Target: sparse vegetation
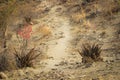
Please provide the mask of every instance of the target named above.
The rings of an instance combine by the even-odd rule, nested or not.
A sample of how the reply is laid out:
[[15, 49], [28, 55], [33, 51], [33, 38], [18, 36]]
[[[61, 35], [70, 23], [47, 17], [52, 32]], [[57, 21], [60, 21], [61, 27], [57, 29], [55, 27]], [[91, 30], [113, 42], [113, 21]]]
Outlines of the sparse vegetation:
[[[18, 46], [20, 47], [16, 50], [14, 47], [15, 53], [14, 53], [16, 61], [18, 68], [31, 67], [35, 66], [34, 65], [34, 60], [42, 53], [36, 54], [38, 53], [34, 53], [36, 52], [35, 48], [33, 48], [29, 50], [28, 49], [28, 45], [29, 41], [27, 40], [29, 40], [31, 36], [28, 34], [25, 33], [28, 31], [20, 31], [19, 35], [18, 33], [17, 35], [18, 43], [22, 46]], [[31, 20], [31, 18], [25, 18], [25, 19], [28, 24]], [[26, 30], [28, 30], [27, 28]], [[20, 40], [21, 39], [23, 40]]]
[[86, 43], [88, 44], [83, 44], [82, 46], [82, 50], [80, 50], [82, 51], [78, 50], [79, 53], [82, 57], [82, 61], [83, 63], [87, 63], [92, 62], [101, 61], [103, 59], [100, 57], [101, 51], [102, 51], [100, 46], [97, 44], [91, 44], [93, 45]]
[[0, 53], [0, 72], [5, 71], [9, 71], [17, 69], [16, 63], [14, 57], [5, 50], [4, 52]]
[[34, 52], [36, 52], [35, 48], [31, 48], [33, 49], [29, 49], [31, 50], [27, 52], [27, 50], [25, 51], [16, 51], [16, 48], [15, 51], [14, 55], [9, 53], [5, 50], [4, 52], [0, 53], [0, 72], [3, 71], [8, 71], [15, 70], [20, 68], [29, 67], [34, 67], [34, 62], [35, 64], [34, 60], [38, 59], [36, 58], [39, 57], [40, 53], [38, 54]]
[[[119, 27], [120, 23], [120, 14], [119, 16], [120, 10], [120, 0], [0, 0], [0, 79], [13, 80], [44, 80], [81, 80], [79, 79], [86, 80], [117, 80], [120, 78], [119, 73], [120, 67], [120, 57], [119, 53], [120, 35]], [[90, 43], [84, 44], [80, 47], [81, 43], [85, 43], [90, 41]], [[32, 20], [33, 22], [35, 24], [32, 24]], [[101, 49], [101, 45], [103, 45], [102, 47]], [[89, 44], [94, 43], [96, 44]]]
[[26, 52], [27, 53], [23, 52], [23, 53], [18, 52], [15, 50], [16, 53], [14, 53], [16, 59], [17, 65], [19, 68], [29, 67], [33, 67], [34, 65], [33, 59], [34, 60], [41, 54], [36, 54], [35, 52], [35, 48], [31, 49], [28, 53]]
[[6, 46], [6, 41], [7, 31], [9, 20], [11, 16], [15, 10], [16, 0], [9, 0], [11, 1], [5, 0], [6, 1], [2, 0], [0, 3], [1, 7], [0, 5], [0, 30], [1, 34], [0, 35], [0, 39], [2, 39], [2, 42], [0, 42], [4, 44], [2, 44], [5, 48]]
[[21, 68], [30, 67], [34, 67], [34, 62], [35, 64], [34, 60], [36, 60], [38, 56], [42, 53], [41, 52], [37, 53], [35, 49], [36, 48], [33, 48], [29, 50], [28, 49], [27, 40], [23, 39], [22, 41], [18, 39], [18, 42], [20, 45], [21, 46], [16, 49], [14, 48], [15, 51], [12, 55], [10, 51], [7, 51], [10, 49], [7, 49], [3, 50], [0, 54], [0, 71], [6, 71], [13, 70]]

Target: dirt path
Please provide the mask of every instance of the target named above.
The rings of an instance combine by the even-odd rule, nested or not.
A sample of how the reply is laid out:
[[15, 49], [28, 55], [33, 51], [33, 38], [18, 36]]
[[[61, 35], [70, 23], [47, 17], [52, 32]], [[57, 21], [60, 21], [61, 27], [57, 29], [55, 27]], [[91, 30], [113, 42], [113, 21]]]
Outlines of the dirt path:
[[59, 17], [55, 17], [54, 20], [58, 20], [57, 21], [59, 25], [59, 29], [58, 27], [54, 33], [57, 38], [59, 35], [59, 39], [57, 39], [53, 41], [50, 42], [49, 45], [50, 43], [49, 48], [47, 53], [48, 55], [49, 56], [53, 58], [47, 60], [46, 63], [47, 63], [46, 68], [49, 69], [56, 68], [56, 64], [57, 65], [66, 58], [67, 58], [68, 54], [69, 55], [68, 51], [69, 47], [69, 42], [71, 39], [70, 32], [70, 28], [71, 26], [69, 24], [69, 20], [66, 18]]
[[[52, 57], [48, 59], [43, 61], [46, 65], [45, 64], [45, 69], [48, 69], [49, 70], [53, 68], [57, 68], [56, 64], [57, 66], [62, 60], [63, 62], [65, 58], [66, 59], [69, 54], [68, 50], [69, 48], [69, 42], [71, 39], [70, 29], [71, 27], [70, 23], [69, 18], [66, 17], [60, 14], [64, 11], [65, 7], [60, 5], [61, 6], [55, 6], [51, 8], [49, 12], [44, 18], [40, 18], [40, 21], [38, 18], [39, 23], [47, 24], [49, 27], [53, 28], [52, 31], [52, 37], [55, 39], [47, 42], [48, 48], [47, 53], [48, 57]], [[44, 2], [49, 5], [46, 6], [51, 6], [52, 3]], [[38, 6], [37, 9], [41, 8], [41, 6]], [[57, 10], [60, 9], [59, 11]]]

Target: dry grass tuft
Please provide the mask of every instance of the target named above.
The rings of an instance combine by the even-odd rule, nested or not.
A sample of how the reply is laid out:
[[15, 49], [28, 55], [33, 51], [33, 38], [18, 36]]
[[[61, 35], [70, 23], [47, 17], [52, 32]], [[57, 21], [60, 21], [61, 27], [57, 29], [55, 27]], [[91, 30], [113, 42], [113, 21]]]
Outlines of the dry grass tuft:
[[80, 51], [78, 50], [79, 53], [82, 57], [82, 61], [83, 63], [87, 63], [92, 62], [101, 61], [103, 59], [100, 57], [101, 51], [102, 51], [100, 46], [97, 44], [91, 44], [93, 45], [89, 44], [83, 44], [82, 46], [82, 50]]
[[21, 53], [16, 51], [16, 48], [15, 51], [17, 53], [14, 53], [16, 59], [17, 65], [19, 68], [29, 67], [33, 67], [34, 65], [34, 60], [41, 54], [39, 53], [40, 54], [35, 54], [35, 49], [33, 48], [27, 53], [28, 52], [24, 53], [25, 52]]

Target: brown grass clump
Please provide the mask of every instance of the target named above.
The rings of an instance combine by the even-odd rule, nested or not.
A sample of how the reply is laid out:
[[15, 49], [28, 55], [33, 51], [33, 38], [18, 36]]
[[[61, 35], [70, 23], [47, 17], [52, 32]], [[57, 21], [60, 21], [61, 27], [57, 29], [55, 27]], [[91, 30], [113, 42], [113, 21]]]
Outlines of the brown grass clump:
[[17, 65], [19, 68], [29, 67], [33, 67], [34, 65], [34, 60], [41, 54], [35, 54], [35, 49], [33, 47], [30, 51], [25, 53], [25, 52], [22, 53], [18, 52], [15, 50], [16, 53], [14, 53], [16, 59]]
[[102, 51], [100, 46], [97, 44], [91, 44], [93, 45], [89, 44], [83, 44], [82, 46], [82, 50], [80, 51], [78, 50], [79, 53], [82, 57], [82, 61], [83, 63], [87, 63], [92, 62], [101, 61], [103, 59], [100, 57], [101, 51]]
[[97, 11], [102, 13], [103, 16], [113, 16], [114, 14], [115, 13], [119, 11], [120, 9], [119, 4], [119, 0], [109, 0], [103, 1], [105, 0], [99, 0], [95, 5], [97, 6], [95, 6]]

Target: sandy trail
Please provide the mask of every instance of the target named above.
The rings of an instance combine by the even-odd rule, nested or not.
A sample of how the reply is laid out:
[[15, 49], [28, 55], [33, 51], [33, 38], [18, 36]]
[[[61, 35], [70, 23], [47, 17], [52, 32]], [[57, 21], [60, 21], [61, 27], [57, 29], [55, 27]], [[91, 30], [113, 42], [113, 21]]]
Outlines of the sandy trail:
[[[61, 14], [62, 10], [63, 12], [65, 8], [64, 6], [55, 6], [53, 7], [52, 7], [48, 14], [49, 15], [47, 15], [44, 17], [37, 20], [40, 23], [35, 26], [38, 27], [40, 26], [38, 25], [45, 24], [46, 24], [52, 28], [53, 28], [53, 31], [52, 31], [54, 40], [49, 41], [47, 42], [48, 48], [47, 53], [48, 57], [52, 57], [53, 58], [43, 60], [42, 63], [44, 64], [45, 62], [45, 69], [51, 70], [50, 69], [58, 67], [56, 65], [60, 63], [62, 60], [63, 62], [65, 58], [66, 59], [68, 55], [70, 55], [68, 51], [70, 50], [68, 50], [69, 48], [69, 43], [71, 39], [70, 29], [71, 27], [70, 23], [70, 19], [69, 18], [62, 15]], [[45, 1], [45, 3], [48, 5], [46, 6], [51, 6], [52, 3], [48, 2]], [[60, 8], [61, 8], [61, 11], [55, 11]], [[37, 9], [41, 8], [41, 6], [38, 6]]]
[[[55, 17], [57, 18], [54, 18], [56, 22], [56, 19], [59, 25], [59, 29], [58, 27], [54, 33], [58, 35], [58, 34], [61, 35], [61, 38], [55, 40], [50, 42], [49, 48], [47, 53], [48, 55], [49, 56], [53, 58], [51, 59], [49, 59], [45, 62], [47, 63], [46, 68], [49, 69], [56, 68], [55, 64], [56, 65], [59, 64], [59, 63], [65, 59], [66, 59], [69, 54], [68, 52], [69, 46], [69, 41], [71, 40], [70, 29], [69, 19], [60, 17]], [[55, 43], [57, 44], [54, 44]]]

